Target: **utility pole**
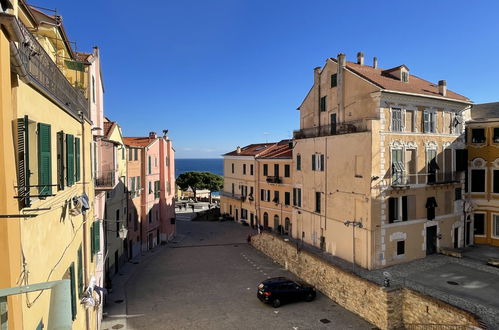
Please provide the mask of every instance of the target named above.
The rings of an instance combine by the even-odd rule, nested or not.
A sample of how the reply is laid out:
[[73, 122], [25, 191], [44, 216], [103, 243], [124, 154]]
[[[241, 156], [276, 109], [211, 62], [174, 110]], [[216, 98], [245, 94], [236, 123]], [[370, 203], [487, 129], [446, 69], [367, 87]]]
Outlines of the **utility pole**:
[[355, 221], [345, 221], [344, 224], [347, 228], [348, 227], [351, 225], [352, 225], [352, 246], [353, 254], [352, 252], [353, 257], [352, 262], [352, 270], [354, 274], [355, 272], [355, 227], [363, 228], [363, 226], [361, 222]]

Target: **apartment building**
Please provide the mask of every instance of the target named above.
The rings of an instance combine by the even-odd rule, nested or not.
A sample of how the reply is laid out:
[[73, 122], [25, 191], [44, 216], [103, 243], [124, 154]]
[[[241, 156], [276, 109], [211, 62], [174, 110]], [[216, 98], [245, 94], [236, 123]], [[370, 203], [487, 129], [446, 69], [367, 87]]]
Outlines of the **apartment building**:
[[251, 226], [261, 226], [266, 229], [278, 231], [284, 233], [290, 231], [292, 210], [291, 202], [292, 181], [291, 177], [292, 147], [291, 141], [284, 140], [277, 143], [253, 144], [237, 149], [224, 155], [224, 188], [221, 194], [221, 213], [232, 217], [237, 221], [245, 220]]
[[258, 193], [257, 212], [261, 225], [266, 229], [271, 229], [282, 234], [288, 234], [291, 232], [292, 206], [292, 200], [293, 184], [291, 175], [292, 157], [292, 144], [291, 140], [285, 140], [277, 143], [268, 150], [256, 158], [258, 167], [257, 186]]
[[4, 1], [0, 5], [0, 140], [0, 258], [2, 269], [0, 273], [0, 309], [2, 313], [0, 328], [23, 329], [61, 328], [66, 329], [98, 328], [99, 323], [98, 308], [84, 308], [82, 297], [98, 298], [95, 291], [99, 276], [101, 223], [95, 216], [93, 207], [94, 185], [91, 175], [92, 154], [91, 150], [92, 138], [89, 102], [88, 66], [81, 62], [71, 46], [60, 17], [28, 6], [24, 1]]
[[466, 145], [464, 139], [464, 122], [470, 118], [470, 100], [447, 89], [446, 82], [431, 83], [414, 75], [405, 64], [384, 70], [379, 68], [377, 59], [370, 65], [364, 64], [364, 54], [358, 53], [356, 62], [348, 62], [344, 54], [326, 60], [324, 67], [314, 68], [314, 83], [300, 106], [300, 130], [294, 132], [295, 145], [293, 151], [294, 211], [292, 221], [292, 235], [327, 252], [369, 269], [379, 268], [420, 258], [436, 252], [442, 247], [465, 246], [462, 192], [466, 167]]
[[151, 132], [148, 137], [125, 137], [124, 142], [127, 147], [128, 161], [128, 174], [127, 179], [129, 187], [129, 203], [128, 207], [129, 221], [129, 255], [133, 257], [143, 251], [150, 250], [163, 241], [169, 241], [175, 233], [174, 176], [174, 151], [171, 140], [165, 135], [159, 138], [155, 132]]
[[474, 105], [472, 109], [472, 120], [467, 122], [467, 143], [469, 164], [467, 194], [467, 205], [465, 209], [466, 225], [466, 232], [465, 239], [468, 244], [483, 244], [499, 246], [499, 102]]

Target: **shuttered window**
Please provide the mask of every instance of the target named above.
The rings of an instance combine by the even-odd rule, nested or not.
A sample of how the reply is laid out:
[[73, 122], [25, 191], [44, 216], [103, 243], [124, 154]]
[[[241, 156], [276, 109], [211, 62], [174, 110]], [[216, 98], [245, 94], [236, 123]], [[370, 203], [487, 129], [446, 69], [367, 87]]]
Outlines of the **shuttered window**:
[[76, 182], [80, 181], [81, 177], [81, 165], [80, 146], [80, 138], [75, 138], [75, 176]]
[[51, 180], [52, 182], [51, 171], [51, 126], [47, 124], [38, 123], [38, 178], [39, 196], [45, 196], [52, 194]]
[[63, 190], [65, 185], [64, 179], [65, 177], [64, 172], [65, 174], [64, 165], [64, 133], [64, 131], [57, 132], [57, 186], [58, 190]]
[[71, 263], [71, 264], [69, 268], [70, 286], [71, 300], [72, 320], [76, 319], [77, 312], [76, 289], [75, 268], [74, 263]]
[[84, 288], [83, 269], [83, 262], [82, 247], [80, 246], [78, 250], [78, 296], [81, 298], [83, 296]]
[[100, 251], [100, 226], [99, 221], [94, 221], [91, 227], [91, 248], [92, 256]]
[[74, 136], [72, 135], [67, 134], [66, 137], [66, 175], [67, 185], [71, 187], [74, 183], [74, 177], [75, 179], [74, 170]]
[[31, 206], [30, 195], [30, 188], [29, 190], [30, 182], [29, 159], [29, 147], [28, 120], [28, 116], [26, 116], [17, 120], [17, 152], [18, 156], [17, 160], [18, 172], [18, 191], [20, 208], [27, 207]]

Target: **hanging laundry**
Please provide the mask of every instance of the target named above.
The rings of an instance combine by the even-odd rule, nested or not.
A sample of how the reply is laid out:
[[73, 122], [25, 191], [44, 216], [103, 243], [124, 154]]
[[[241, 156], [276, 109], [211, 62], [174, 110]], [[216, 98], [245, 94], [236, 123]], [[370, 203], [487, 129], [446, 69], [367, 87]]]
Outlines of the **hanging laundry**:
[[80, 197], [81, 202], [82, 206], [81, 211], [82, 209], [82, 214], [85, 215], [87, 210], [89, 210], [89, 199], [85, 192]]

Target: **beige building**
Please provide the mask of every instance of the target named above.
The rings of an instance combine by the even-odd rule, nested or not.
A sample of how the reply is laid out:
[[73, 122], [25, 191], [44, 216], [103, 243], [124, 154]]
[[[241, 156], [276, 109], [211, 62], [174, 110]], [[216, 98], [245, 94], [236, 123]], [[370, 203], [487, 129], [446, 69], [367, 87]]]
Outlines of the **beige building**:
[[463, 186], [466, 161], [463, 123], [470, 117], [470, 100], [447, 89], [445, 80], [435, 84], [412, 75], [408, 67], [403, 65], [388, 69], [378, 68], [376, 57], [371, 65], [365, 65], [363, 53], [359, 53], [356, 62], [347, 62], [344, 54], [339, 54], [337, 58], [328, 58], [323, 68], [314, 68], [314, 83], [300, 107], [300, 130], [294, 132], [295, 144], [293, 151], [293, 200], [292, 235], [337, 256], [369, 269], [378, 268], [417, 259], [436, 252], [443, 247], [460, 247], [464, 245], [464, 220], [462, 214], [461, 190]]

